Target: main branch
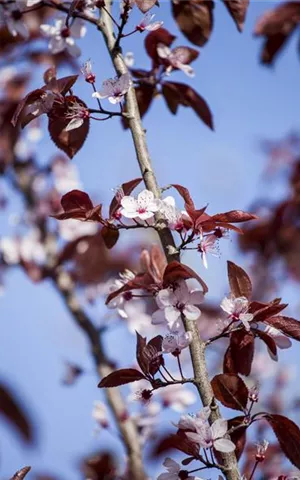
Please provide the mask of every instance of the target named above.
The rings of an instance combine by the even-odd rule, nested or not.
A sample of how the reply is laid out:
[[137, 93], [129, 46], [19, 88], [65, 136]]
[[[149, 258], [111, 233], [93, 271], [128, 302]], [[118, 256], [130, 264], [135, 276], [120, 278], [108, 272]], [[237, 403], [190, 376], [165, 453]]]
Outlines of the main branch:
[[[128, 122], [134, 145], [138, 163], [143, 177], [146, 188], [152, 192], [157, 199], [161, 196], [161, 191], [158, 185], [147, 146], [145, 131], [142, 124], [134, 88], [132, 86], [126, 96], [126, 107], [128, 114]], [[190, 346], [190, 350], [196, 386], [204, 406], [211, 406], [211, 412], [210, 423], [222, 417], [221, 416], [219, 409], [215, 403], [212, 389], [207, 370], [205, 354], [205, 344], [202, 340], [195, 322], [186, 320], [185, 325], [186, 330], [192, 333], [193, 339]], [[124, 61], [120, 47], [115, 48], [116, 39], [111, 18], [107, 12], [103, 11], [98, 26], [103, 35], [116, 72], [119, 75], [127, 73], [128, 69]], [[175, 243], [171, 232], [164, 223], [162, 218], [159, 215], [157, 219], [161, 224], [161, 228], [159, 232], [159, 236], [168, 262], [180, 258], [175, 248]], [[224, 474], [227, 480], [238, 480], [240, 476], [236, 457], [234, 453], [222, 455], [224, 468]], [[108, 12], [111, 7], [107, 5]]]

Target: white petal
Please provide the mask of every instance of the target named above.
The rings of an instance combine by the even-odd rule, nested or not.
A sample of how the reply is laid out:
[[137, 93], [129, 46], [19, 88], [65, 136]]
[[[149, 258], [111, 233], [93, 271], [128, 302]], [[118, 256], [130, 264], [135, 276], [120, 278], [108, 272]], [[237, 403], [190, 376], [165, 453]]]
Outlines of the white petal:
[[107, 94], [102, 91], [98, 92], [99, 91], [95, 92], [92, 95], [92, 97], [96, 98], [103, 99], [108, 97], [108, 94]]
[[204, 267], [207, 269], [208, 269], [208, 267], [207, 256], [205, 252], [202, 252], [201, 255], [202, 262]]
[[78, 128], [81, 127], [84, 121], [82, 118], [73, 118], [68, 124], [65, 128], [64, 131], [70, 131]]
[[150, 203], [154, 200], [154, 196], [152, 192], [146, 189], [144, 190], [138, 194], [137, 201], [140, 207], [143, 208], [147, 208]]
[[190, 304], [186, 304], [183, 310], [183, 313], [188, 320], [196, 320], [200, 317], [201, 313], [201, 311], [195, 306]]
[[54, 54], [56, 54], [61, 52], [66, 49], [66, 44], [65, 40], [61, 37], [57, 36], [55, 36], [50, 39], [48, 47], [50, 51]]
[[199, 434], [198, 433], [190, 432], [185, 432], [185, 434], [188, 438], [190, 440], [195, 443], [200, 444], [201, 442], [201, 438]]
[[169, 457], [167, 457], [163, 463], [163, 464], [167, 469], [170, 473], [177, 473], [179, 472], [181, 468], [179, 464], [175, 461]]
[[156, 311], [152, 314], [152, 321], [151, 323], [155, 325], [162, 324], [166, 322], [165, 313], [164, 315], [164, 310], [160, 310], [160, 309]]
[[162, 201], [168, 205], [169, 205], [175, 208], [175, 201], [174, 197], [170, 196], [167, 197], [162, 200]]
[[214, 448], [219, 451], [226, 453], [227, 453], [231, 452], [235, 450], [235, 445], [231, 440], [222, 438], [223, 439], [219, 439], [214, 442]]
[[157, 478], [157, 480], [178, 480], [178, 474], [176, 473], [177, 474], [167, 473], [164, 473], [160, 474]]
[[165, 318], [171, 325], [179, 319], [181, 314], [180, 315], [180, 311], [176, 308], [172, 306], [169, 306], [164, 309]]
[[179, 300], [177, 301], [184, 304], [188, 302], [190, 296], [188, 287], [185, 281], [180, 281], [180, 282], [174, 293], [175, 293], [176, 297]]
[[75, 44], [73, 39], [69, 38], [67, 38], [66, 41], [67, 50], [68, 52], [71, 56], [76, 58], [80, 56], [81, 55], [81, 51], [79, 47]]
[[163, 289], [162, 291], [161, 289], [156, 297], [156, 301], [159, 307], [162, 308], [172, 305], [174, 305], [176, 302], [176, 298], [172, 290], [170, 289]]
[[161, 43], [159, 43], [157, 47], [157, 52], [159, 56], [160, 57], [164, 59], [168, 58], [171, 53], [171, 52], [170, 48], [165, 45]]
[[212, 438], [215, 439], [223, 437], [226, 434], [228, 425], [226, 420], [224, 419], [218, 419], [212, 424], [211, 428]]
[[130, 196], [124, 196], [121, 200], [121, 204], [124, 209], [128, 212], [137, 212], [137, 208], [138, 206], [136, 201], [134, 197]]
[[117, 96], [109, 96], [108, 99], [110, 103], [115, 104], [120, 103], [123, 99], [124, 97], [121, 95]]
[[154, 23], [150, 24], [144, 28], [148, 31], [154, 31], [162, 27], [162, 26], [164, 22], [162, 21], [158, 21], [156, 22], [152, 22]]
[[204, 299], [204, 295], [202, 291], [198, 290], [194, 290], [190, 292], [189, 303], [193, 304], [194, 305], [198, 305], [202, 303], [203, 303]]
[[48, 37], [53, 35], [57, 32], [56, 31], [55, 27], [52, 26], [47, 24], [43, 24], [41, 25], [40, 26], [40, 30], [42, 34]]
[[221, 302], [220, 306], [222, 310], [226, 313], [230, 315], [233, 313], [234, 309], [234, 302], [231, 298], [225, 297], [224, 298]]
[[194, 70], [190, 65], [186, 65], [184, 64], [178, 63], [178, 68], [184, 72], [187, 76], [191, 77], [191, 78], [195, 76], [195, 74]]
[[155, 215], [154, 214], [152, 211], [145, 211], [147, 212], [139, 213], [138, 216], [141, 220], [146, 220], [151, 218]]
[[290, 348], [292, 344], [291, 340], [287, 337], [283, 335], [279, 335], [274, 338], [274, 339], [277, 346], [281, 349], [285, 349]]

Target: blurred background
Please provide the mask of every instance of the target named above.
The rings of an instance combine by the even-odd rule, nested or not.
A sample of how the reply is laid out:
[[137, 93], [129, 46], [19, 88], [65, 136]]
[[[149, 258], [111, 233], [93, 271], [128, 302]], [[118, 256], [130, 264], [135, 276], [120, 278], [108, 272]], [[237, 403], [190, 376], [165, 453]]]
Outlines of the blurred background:
[[[180, 107], [177, 116], [171, 115], [162, 96], [157, 95], [144, 118], [149, 148], [160, 185], [179, 183], [188, 187], [198, 209], [208, 203], [207, 213], [223, 212], [234, 209], [255, 210], [264, 218], [270, 218], [273, 207], [293, 195], [295, 183], [290, 182], [300, 145], [298, 140], [300, 101], [298, 93], [300, 72], [298, 39], [295, 34], [273, 66], [262, 66], [259, 58], [262, 40], [253, 37], [253, 31], [258, 18], [278, 2], [254, 2], [250, 3], [243, 34], [238, 33], [221, 1], [216, 3], [214, 32], [193, 65], [196, 75], [188, 80], [181, 71], [172, 72], [172, 80], [188, 83], [205, 98], [213, 114], [215, 131], [209, 130], [191, 109]], [[2, 270], [0, 378], [31, 418], [33, 442], [26, 441], [4, 419], [0, 424], [0, 479], [7, 480], [20, 467], [31, 464], [33, 473], [28, 478], [77, 479], [83, 478], [80, 469], [83, 457], [100, 450], [110, 450], [117, 453], [122, 460], [123, 450], [113, 430], [101, 429], [92, 415], [94, 401], [104, 400], [103, 393], [97, 387], [98, 382], [86, 340], [71, 318], [61, 299], [48, 280], [34, 283], [24, 268], [13, 268], [5, 260]], [[275, 249], [272, 254], [247, 232], [239, 247], [237, 234], [233, 233], [220, 243], [220, 256], [208, 258], [209, 268], [205, 270], [197, 254], [185, 254], [182, 260], [200, 274], [208, 285], [207, 304], [217, 306], [229, 290], [226, 275], [226, 261], [231, 260], [245, 268], [265, 290], [260, 296], [270, 299], [280, 296], [289, 304], [287, 315], [299, 318], [298, 276], [296, 266], [300, 258], [295, 245], [292, 258], [287, 259], [284, 249]], [[60, 196], [70, 190], [70, 184], [87, 192], [97, 202], [108, 206], [117, 185], [140, 175], [129, 132], [124, 130], [117, 118], [101, 123], [93, 122], [86, 143], [72, 161], [66, 160], [66, 170], [56, 174], [56, 186]], [[2, 208], [0, 212], [1, 245], [4, 253], [9, 237], [27, 235], [22, 199], [13, 187], [7, 169], [1, 181]], [[47, 165], [59, 152], [50, 139], [44, 117], [39, 125], [25, 130], [17, 146], [21, 161], [33, 155], [41, 165]], [[77, 43], [83, 52], [79, 62], [91, 59], [99, 88], [103, 80], [115, 75], [99, 33], [89, 25], [87, 35]], [[135, 338], [121, 322], [115, 324], [105, 335], [105, 346], [109, 355], [119, 365], [132, 365], [134, 361]], [[34, 69], [25, 93], [43, 84], [42, 76], [47, 64], [28, 64], [27, 52], [5, 64], [5, 54], [0, 59], [0, 84], [4, 87], [7, 76]], [[295, 343], [291, 349], [280, 351], [280, 374], [285, 371], [288, 386], [281, 401], [290, 408], [290, 400], [299, 396], [297, 380], [299, 347]], [[117, 248], [110, 253], [113, 262], [125, 266], [127, 257], [134, 263], [142, 246], [155, 242], [156, 238], [125, 232]], [[102, 325], [107, 312], [101, 299], [91, 303], [87, 300], [95, 293], [88, 281], [82, 281], [79, 290], [83, 303], [97, 327]], [[135, 68], [150, 68], [150, 60], [144, 49], [144, 35], [138, 34], [123, 40], [123, 51], [134, 53]], [[177, 36], [174, 46], [191, 45], [180, 32], [170, 13], [170, 4], [162, 0], [160, 8], [155, 8], [156, 20], [163, 20], [165, 28]], [[279, 366], [268, 360], [264, 346], [256, 376], [265, 380], [266, 395], [272, 393]], [[68, 361], [84, 370], [73, 386], [64, 383]], [[76, 94], [92, 107], [91, 88], [81, 77], [76, 86]], [[159, 432], [170, 427], [169, 420], [178, 420], [178, 413], [169, 408], [161, 418], [157, 427]], [[75, 61], [73, 70], [63, 62], [58, 69], [58, 76], [79, 72]], [[161, 461], [149, 461], [151, 479], [161, 472]], [[295, 214], [290, 222], [295, 228], [288, 238], [295, 240], [298, 224]], [[48, 188], [43, 178], [37, 178], [37, 191]], [[131, 21], [134, 27], [139, 21], [141, 15], [135, 8]], [[64, 241], [74, 239], [77, 234], [61, 233]], [[217, 365], [217, 351], [211, 355], [212, 369]], [[47, 46], [46, 40], [37, 39], [36, 43], [41, 49]], [[272, 280], [263, 277], [269, 266], [272, 273]], [[199, 407], [196, 400], [188, 411], [196, 411]], [[267, 223], [264, 239], [271, 227]], [[104, 257], [100, 256], [95, 260], [101, 264]], [[97, 285], [107, 280], [98, 277]], [[291, 414], [297, 423], [297, 411]], [[133, 402], [133, 410], [138, 411], [137, 404]], [[272, 231], [271, 244], [276, 234]], [[120, 7], [114, 3], [115, 12]]]

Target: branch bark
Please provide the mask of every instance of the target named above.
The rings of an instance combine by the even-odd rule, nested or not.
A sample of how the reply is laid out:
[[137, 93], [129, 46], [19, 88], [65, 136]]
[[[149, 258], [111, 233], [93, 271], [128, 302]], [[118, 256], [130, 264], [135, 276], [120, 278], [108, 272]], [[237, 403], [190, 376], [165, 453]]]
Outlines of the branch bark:
[[[134, 145], [137, 159], [144, 181], [146, 188], [152, 192], [156, 198], [160, 197], [161, 193], [152, 164], [147, 145], [145, 133], [141, 120], [134, 88], [132, 86], [126, 96], [126, 108], [129, 115], [128, 122]], [[201, 338], [196, 323], [192, 321], [185, 320], [184, 322], [186, 331], [191, 331], [193, 339], [190, 346], [190, 351], [196, 386], [200, 397], [204, 406], [211, 406], [211, 412], [210, 422], [212, 423], [221, 417], [220, 410], [215, 402], [212, 389], [207, 370], [205, 354], [205, 343]], [[128, 69], [124, 61], [121, 49], [115, 47], [116, 40], [111, 19], [107, 13], [103, 11], [98, 26], [103, 36], [117, 75], [128, 73]], [[168, 262], [179, 259], [179, 253], [172, 253], [176, 248], [172, 233], [163, 222], [162, 218], [158, 216], [157, 220], [161, 221], [161, 229], [158, 233]], [[234, 452], [229, 454], [222, 454], [224, 468], [224, 474], [227, 480], [236, 480], [240, 479], [240, 475], [237, 460]], [[110, 10], [110, 5], [106, 7]]]

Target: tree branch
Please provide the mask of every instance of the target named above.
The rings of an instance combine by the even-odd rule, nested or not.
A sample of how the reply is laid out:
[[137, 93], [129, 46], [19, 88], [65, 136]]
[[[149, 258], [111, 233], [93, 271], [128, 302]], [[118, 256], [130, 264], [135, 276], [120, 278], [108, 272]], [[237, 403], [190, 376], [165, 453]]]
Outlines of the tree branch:
[[[126, 96], [126, 107], [128, 114], [128, 122], [134, 145], [138, 163], [147, 189], [153, 192], [154, 196], [159, 198], [161, 194], [152, 165], [151, 159], [148, 151], [145, 134], [141, 120], [134, 88], [132, 86]], [[210, 419], [211, 423], [222, 417], [218, 407], [215, 403], [212, 388], [209, 379], [206, 365], [205, 352], [205, 342], [202, 341], [196, 323], [192, 321], [185, 320], [184, 322], [186, 331], [192, 332], [193, 339], [190, 345], [190, 350], [194, 373], [196, 386], [204, 406], [210, 406], [212, 411]], [[98, 29], [102, 32], [115, 69], [117, 74], [119, 75], [129, 72], [122, 56], [121, 49], [115, 47], [116, 41], [111, 20], [109, 16], [106, 12], [102, 12], [101, 18], [98, 24]], [[159, 215], [155, 218], [161, 223], [161, 228], [158, 232], [168, 263], [175, 259], [179, 260], [179, 253], [172, 254], [172, 248], [175, 249], [175, 243], [171, 232], [166, 226], [162, 218]], [[223, 463], [226, 468], [224, 474], [227, 480], [238, 480], [240, 476], [236, 457], [234, 453], [222, 454]], [[110, 5], [106, 7], [110, 10]]]

